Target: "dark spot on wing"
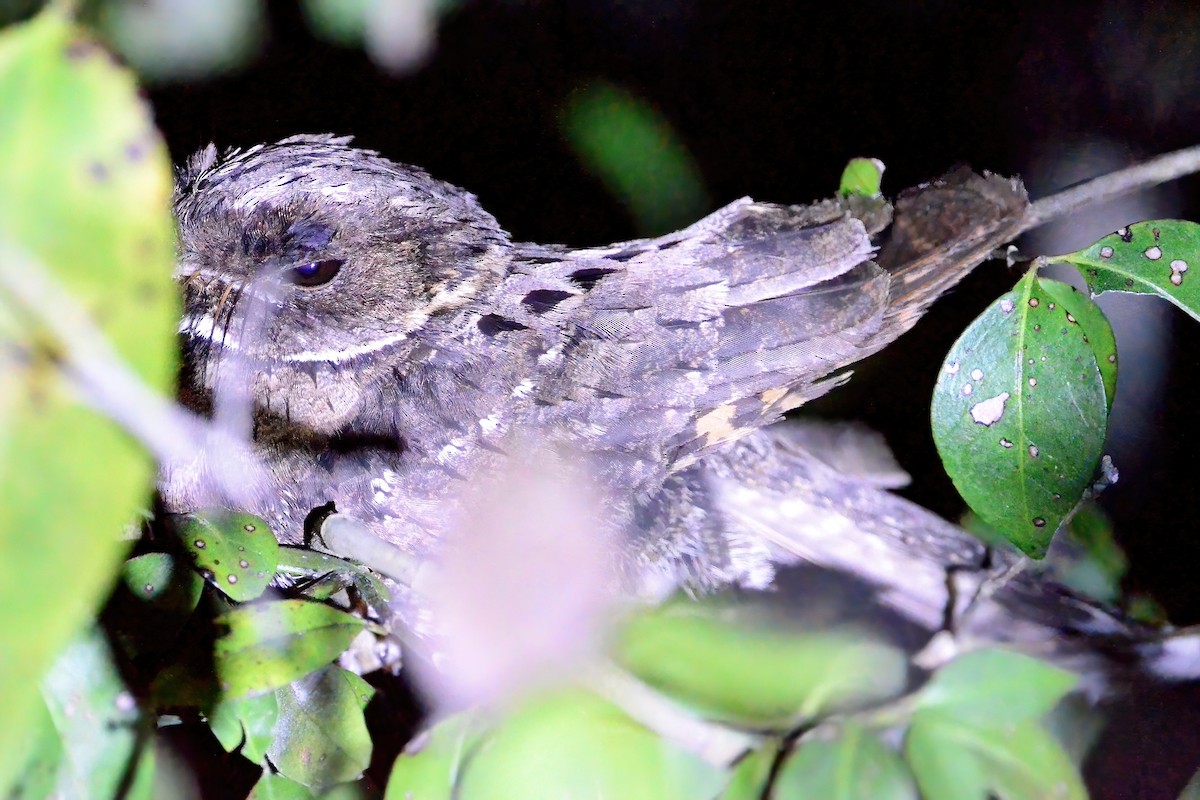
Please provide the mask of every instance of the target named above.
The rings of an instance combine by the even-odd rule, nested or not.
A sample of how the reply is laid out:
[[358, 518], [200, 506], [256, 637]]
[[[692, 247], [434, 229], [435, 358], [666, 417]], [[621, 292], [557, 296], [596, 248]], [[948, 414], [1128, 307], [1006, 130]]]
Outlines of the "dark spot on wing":
[[488, 314], [480, 317], [478, 324], [479, 330], [486, 336], [491, 337], [503, 332], [527, 329], [527, 326], [512, 320], [507, 319], [495, 314]]
[[543, 290], [530, 291], [520, 302], [533, 313], [542, 314], [552, 310], [557, 304], [573, 295], [569, 292], [558, 290]]
[[568, 277], [571, 281], [585, 291], [590, 291], [600, 279], [615, 272], [617, 270], [597, 267], [590, 267], [588, 268], [583, 268], [571, 273]]

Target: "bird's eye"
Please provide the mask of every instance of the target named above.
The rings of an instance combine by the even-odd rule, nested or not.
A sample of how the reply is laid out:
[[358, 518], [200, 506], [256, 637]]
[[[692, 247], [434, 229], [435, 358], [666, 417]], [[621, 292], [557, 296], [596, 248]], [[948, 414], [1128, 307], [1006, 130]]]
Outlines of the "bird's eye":
[[289, 270], [288, 277], [293, 284], [304, 287], [313, 287], [325, 284], [332, 280], [338, 273], [345, 261], [339, 259], [326, 259], [302, 264]]

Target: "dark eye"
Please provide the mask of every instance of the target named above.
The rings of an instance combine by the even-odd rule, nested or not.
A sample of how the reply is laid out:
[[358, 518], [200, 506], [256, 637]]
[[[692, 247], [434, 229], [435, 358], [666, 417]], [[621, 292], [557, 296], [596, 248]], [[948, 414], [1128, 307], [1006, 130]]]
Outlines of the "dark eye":
[[301, 264], [289, 270], [288, 277], [293, 284], [305, 287], [315, 287], [329, 282], [336, 276], [344, 263], [342, 259], [328, 259]]

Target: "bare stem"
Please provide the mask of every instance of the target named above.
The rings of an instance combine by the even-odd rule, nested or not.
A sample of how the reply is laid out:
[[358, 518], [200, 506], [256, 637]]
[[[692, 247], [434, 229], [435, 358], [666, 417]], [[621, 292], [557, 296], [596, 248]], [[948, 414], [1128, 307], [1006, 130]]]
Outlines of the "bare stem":
[[1143, 163], [1098, 177], [1032, 203], [1021, 226], [1021, 232], [1035, 228], [1054, 220], [1064, 217], [1082, 208], [1102, 202], [1117, 196], [1152, 187], [1200, 171], [1200, 144], [1157, 157]]

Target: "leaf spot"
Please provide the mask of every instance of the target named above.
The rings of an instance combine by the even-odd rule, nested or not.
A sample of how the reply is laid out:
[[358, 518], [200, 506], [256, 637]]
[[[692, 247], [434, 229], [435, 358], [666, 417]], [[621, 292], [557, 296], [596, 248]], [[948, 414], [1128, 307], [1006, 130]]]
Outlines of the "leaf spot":
[[196, 539], [193, 544], [196, 549], [204, 549], [206, 546], [206, 541], [202, 539]]
[[227, 582], [232, 585], [237, 583], [238, 579], [236, 575], [232, 574], [227, 576]]
[[1040, 302], [1039, 298], [1035, 297], [1031, 297], [1028, 301], [1028, 305], [1032, 308], [1036, 308], [1039, 306]]
[[1127, 243], [1131, 242], [1132, 238], [1132, 233], [1128, 227], [1122, 227], [1115, 232], [1122, 240], [1122, 241]]
[[1186, 261], [1179, 259], [1171, 261], [1170, 266], [1172, 273], [1170, 277], [1170, 281], [1173, 285], [1177, 286], [1181, 285], [1183, 278], [1183, 273], [1188, 270], [1188, 265]]
[[1004, 392], [996, 396], [978, 403], [971, 407], [970, 414], [975, 423], [989, 427], [1001, 419], [1005, 409], [1005, 405], [1010, 396], [1009, 392]]
[[1012, 312], [1015, 306], [1011, 299], [1005, 299], [1000, 302], [1000, 307], [1003, 313], [1008, 314]]
[[1114, 251], [1112, 247], [1108, 246], [1105, 246], [1100, 249], [1099, 254], [1101, 258], [1105, 259], [1109, 259], [1114, 255]]
[[963, 396], [970, 396], [973, 390], [973, 386], [969, 383], [964, 384], [961, 391]]
[[1032, 377], [1028, 379], [1028, 383], [1031, 388], [1033, 388], [1037, 386], [1037, 379]]
[[1037, 458], [1040, 451], [1036, 445], [1030, 444], [1028, 448], [1028, 451], [1031, 458]]
[[1148, 259], [1154, 261], [1161, 259], [1163, 254], [1161, 249], [1157, 246], [1151, 246], [1144, 251], [1144, 256]]
[[1013, 442], [1004, 438], [1000, 438], [999, 443], [1003, 448], [1008, 449], [1013, 448]]
[[960, 366], [958, 362], [951, 362], [946, 365], [945, 370], [946, 374], [953, 375], [957, 374], [959, 372]]
[[1035, 517], [1032, 521], [1033, 525], [1038, 528], [1043, 528], [1046, 524], [1046, 520], [1041, 517]]
[[971, 372], [971, 376], [972, 380], [976, 381], [980, 381], [984, 377], [984, 373], [980, 369], [976, 369]]

